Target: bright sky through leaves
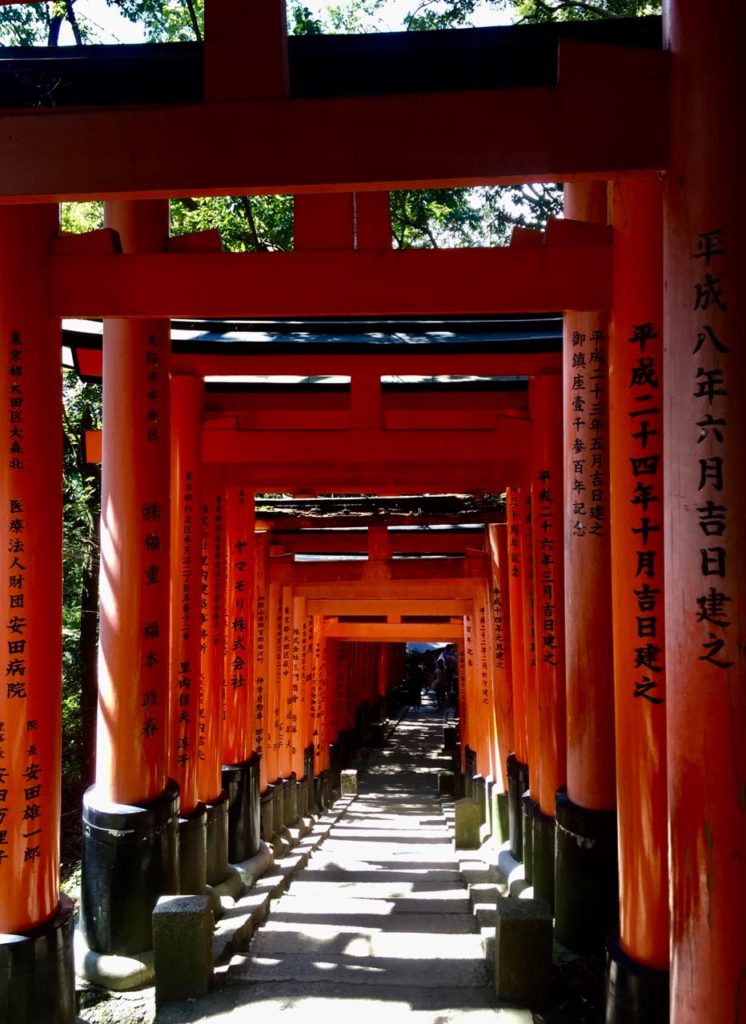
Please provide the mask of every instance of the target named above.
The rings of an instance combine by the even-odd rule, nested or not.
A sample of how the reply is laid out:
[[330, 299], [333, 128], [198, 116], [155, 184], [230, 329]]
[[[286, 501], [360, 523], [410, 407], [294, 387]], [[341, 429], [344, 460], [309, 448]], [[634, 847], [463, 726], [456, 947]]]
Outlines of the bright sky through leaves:
[[[127, 20], [103, 0], [76, 0], [76, 11], [81, 18], [96, 28], [94, 41], [108, 43], [133, 43], [144, 42], [145, 36], [141, 26]], [[383, 31], [394, 31], [403, 30], [403, 16], [416, 10], [418, 0], [388, 0], [377, 16], [377, 29]], [[475, 26], [491, 25], [510, 22], [509, 13], [497, 10], [492, 4], [481, 4], [471, 18]], [[315, 17], [323, 17], [332, 0], [303, 0], [304, 4]], [[68, 22], [63, 22], [60, 35], [60, 45], [73, 45], [74, 41]], [[344, 6], [344, 0], [336, 0], [334, 6]], [[435, 3], [435, 7], [443, 7], [447, 5]]]

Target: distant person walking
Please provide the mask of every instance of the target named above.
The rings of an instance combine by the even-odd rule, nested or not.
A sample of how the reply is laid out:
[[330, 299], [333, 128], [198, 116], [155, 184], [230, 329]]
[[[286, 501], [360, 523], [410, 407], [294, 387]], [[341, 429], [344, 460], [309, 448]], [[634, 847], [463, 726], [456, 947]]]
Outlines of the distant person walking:
[[447, 700], [448, 682], [446, 666], [443, 657], [438, 659], [434, 675], [434, 687], [436, 698], [436, 703], [438, 708], [445, 708]]

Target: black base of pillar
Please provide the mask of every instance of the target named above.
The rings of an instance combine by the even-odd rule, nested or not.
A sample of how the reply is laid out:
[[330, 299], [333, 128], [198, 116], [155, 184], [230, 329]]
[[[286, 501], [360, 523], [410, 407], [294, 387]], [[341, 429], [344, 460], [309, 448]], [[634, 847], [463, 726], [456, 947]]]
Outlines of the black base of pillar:
[[264, 792], [261, 793], [260, 802], [260, 813], [261, 835], [262, 840], [266, 843], [271, 843], [274, 832], [274, 786], [268, 785]]
[[477, 765], [477, 753], [467, 745], [464, 749], [464, 767], [463, 771], [465, 788], [464, 795], [466, 798], [475, 799], [475, 779], [478, 770]]
[[443, 753], [448, 754], [453, 754], [457, 751], [458, 745], [458, 727], [453, 723], [445, 723], [443, 726]]
[[370, 746], [375, 749], [381, 749], [384, 745], [384, 726], [382, 721], [375, 721], [371, 723], [369, 730], [369, 738]]
[[62, 894], [58, 912], [51, 920], [23, 933], [0, 935], [0, 1021], [10, 1024], [72, 1024], [76, 1018], [75, 980], [73, 958], [73, 928], [74, 910], [72, 901]]
[[[329, 779], [328, 784], [331, 790], [340, 790], [340, 774], [343, 767], [342, 760], [342, 751], [338, 737], [338, 741], [329, 745], [329, 767], [324, 773]], [[329, 806], [332, 802], [330, 799], [324, 806]]]
[[234, 765], [222, 766], [222, 783], [229, 796], [229, 823], [228, 858], [231, 863], [239, 863], [252, 857], [258, 852], [260, 836], [259, 783], [259, 756], [253, 753], [250, 758]]
[[273, 835], [279, 835], [284, 827], [284, 817], [285, 795], [287, 784], [286, 780], [278, 779], [274, 785], [273, 792]]
[[608, 967], [605, 1024], [669, 1024], [669, 973], [644, 966], [631, 959], [620, 947], [618, 939], [614, 938], [607, 943]]
[[228, 850], [228, 819], [229, 807], [227, 791], [223, 791], [220, 797], [208, 804], [206, 808], [206, 878], [207, 884], [214, 886], [223, 882], [227, 878], [229, 865]]
[[524, 876], [525, 882], [529, 885], [533, 885], [534, 849], [534, 842], [533, 829], [535, 812], [538, 808], [538, 804], [531, 797], [529, 793], [525, 792], [522, 797], [521, 805], [522, 811], [522, 829]]
[[200, 803], [192, 813], [179, 819], [179, 858], [180, 890], [182, 894], [200, 895], [204, 893], [207, 879], [207, 807]]
[[308, 807], [307, 796], [307, 777], [296, 780], [296, 805], [297, 817], [301, 819], [307, 816]]
[[283, 780], [284, 786], [284, 795], [283, 824], [287, 827], [293, 826], [297, 822], [298, 816], [298, 785], [296, 773], [292, 773], [287, 779]]
[[559, 942], [576, 953], [591, 952], [602, 948], [609, 934], [616, 930], [618, 919], [618, 878], [616, 812], [591, 810], [574, 804], [563, 789], [557, 792], [556, 815], [557, 820], [555, 866], [555, 934]]
[[132, 955], [152, 949], [152, 911], [159, 897], [179, 892], [178, 831], [179, 788], [172, 779], [167, 789], [155, 799], [136, 806], [113, 804], [99, 798], [94, 785], [83, 796], [83, 837], [80, 923], [88, 948], [100, 953]]
[[343, 770], [349, 768], [354, 759], [356, 744], [356, 734], [354, 729], [347, 729], [340, 732], [339, 736], [340, 756], [340, 769]]
[[528, 765], [520, 762], [514, 754], [510, 754], [507, 759], [508, 789], [509, 802], [508, 807], [510, 847], [510, 853], [515, 860], [520, 862], [523, 857], [522, 797], [528, 786]]
[[492, 824], [492, 834], [498, 846], [500, 846], [509, 839], [509, 797], [507, 792], [502, 791], [498, 788], [498, 784], [493, 783], [491, 790], [492, 812], [491, 810]]
[[325, 809], [330, 807], [333, 802], [333, 774], [331, 770], [325, 770], [320, 773], [321, 783], [321, 806]]
[[320, 812], [323, 808], [323, 785], [322, 774], [314, 775], [310, 783], [310, 794], [309, 798], [311, 802], [311, 809], [316, 813]]
[[534, 898], [543, 899], [554, 911], [555, 833], [555, 820], [553, 816], [545, 815], [541, 810], [539, 805], [534, 803], [532, 828], [533, 836], [533, 865], [532, 876], [534, 892]]
[[481, 776], [474, 776], [472, 789], [473, 797], [479, 807], [481, 824], [484, 825], [488, 822], [488, 808], [487, 803], [488, 797], [487, 784], [485, 778]]

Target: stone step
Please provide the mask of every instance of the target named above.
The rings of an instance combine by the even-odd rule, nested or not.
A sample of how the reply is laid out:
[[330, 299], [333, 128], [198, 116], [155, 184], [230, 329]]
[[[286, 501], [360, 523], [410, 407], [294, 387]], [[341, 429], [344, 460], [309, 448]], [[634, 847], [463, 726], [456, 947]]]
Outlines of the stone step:
[[390, 903], [375, 904], [371, 901], [362, 901], [346, 913], [338, 908], [333, 912], [325, 914], [317, 908], [316, 912], [310, 912], [307, 905], [296, 905], [288, 900], [282, 908], [278, 903], [273, 905], [270, 918], [263, 927], [270, 928], [279, 925], [286, 925], [301, 931], [319, 925], [328, 925], [338, 930], [358, 929], [359, 933], [377, 932], [437, 934], [474, 934], [474, 925], [470, 915], [455, 913], [415, 913], [393, 909]]
[[233, 958], [228, 974], [231, 979], [255, 983], [273, 981], [297, 981], [309, 984], [333, 981], [337, 984], [374, 986], [388, 988], [393, 986], [409, 988], [461, 988], [468, 989], [486, 987], [489, 983], [489, 974], [480, 950], [479, 959], [461, 960], [438, 959], [436, 970], [429, 958], [407, 959], [392, 957], [361, 958], [327, 955], [317, 957], [285, 955], [281, 957], [261, 956], [237, 956]]
[[262, 927], [252, 942], [251, 955], [256, 957], [303, 956], [325, 959], [329, 956], [343, 956], [357, 959], [382, 958], [437, 961], [448, 960], [480, 960], [483, 956], [481, 936], [477, 934], [425, 934], [420, 930], [409, 932], [384, 933], [368, 928], [363, 935], [360, 929], [353, 926], [345, 930], [330, 925], [305, 926], [299, 929], [290, 929], [286, 924], [283, 929]]

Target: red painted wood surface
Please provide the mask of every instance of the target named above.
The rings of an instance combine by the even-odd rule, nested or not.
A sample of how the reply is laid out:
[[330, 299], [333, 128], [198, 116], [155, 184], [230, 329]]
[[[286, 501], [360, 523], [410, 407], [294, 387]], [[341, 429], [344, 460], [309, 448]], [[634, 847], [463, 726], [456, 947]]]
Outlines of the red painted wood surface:
[[526, 669], [523, 590], [523, 560], [521, 539], [525, 515], [524, 500], [521, 488], [510, 485], [506, 491], [507, 555], [509, 569], [508, 590], [509, 598], [514, 728], [514, 749], [516, 756], [521, 763], [528, 764], [528, 752], [526, 728]]
[[[253, 352], [247, 355], [234, 354], [228, 355], [197, 353], [193, 354], [174, 352], [172, 365], [174, 372], [199, 376], [290, 375], [309, 376], [325, 374], [349, 375], [361, 370], [368, 372], [375, 368], [382, 374], [509, 376], [558, 372], [561, 366], [560, 354], [556, 352], [539, 353], [463, 352], [439, 353], [436, 348], [423, 355], [423, 351], [349, 354], [317, 352], [309, 355], [300, 348], [290, 353]], [[81, 375], [101, 377], [101, 351], [94, 349], [78, 349], [76, 354]]]
[[249, 98], [285, 97], [289, 89], [286, 14], [285, 0], [264, 0], [252, 3], [245, 0], [213, 0], [204, 5], [204, 96], [211, 102]]
[[171, 512], [170, 605], [171, 609], [170, 632], [171, 641], [168, 722], [168, 772], [180, 787], [180, 810], [184, 815], [193, 812], [199, 802], [198, 779], [201, 675], [200, 654], [202, 622], [201, 590], [202, 525], [201, 460], [201, 420], [204, 387], [201, 379], [174, 376], [171, 382]]
[[298, 251], [282, 253], [169, 253], [142, 255], [54, 255], [52, 263], [52, 310], [62, 317], [141, 316], [193, 317], [420, 316], [424, 311], [433, 316], [499, 313], [518, 313], [601, 308], [610, 302], [611, 247], [601, 244], [479, 249], [361, 251]]
[[[656, 79], [636, 76], [638, 53], [629, 49], [627, 71], [611, 78], [589, 77], [553, 87], [311, 99], [261, 99], [109, 109], [41, 109], [3, 114], [0, 138], [0, 196], [9, 200], [145, 198], [215, 194], [334, 192], [590, 178], [609, 173], [661, 169], [667, 165], [668, 85], [664, 69]], [[613, 124], [613, 132], [588, 132], [588, 124]], [[443, 126], [448, 125], [448, 145], [443, 145]]]
[[265, 533], [257, 533], [255, 540], [255, 570], [254, 577], [255, 599], [255, 609], [253, 633], [253, 673], [254, 701], [253, 748], [260, 758], [260, 789], [264, 792], [270, 780], [268, 774], [268, 748], [267, 744], [269, 687], [270, 638], [268, 578], [269, 574], [269, 536]]
[[[607, 355], [608, 316], [603, 312], [585, 313], [570, 312], [565, 316], [564, 373], [565, 439], [564, 444], [565, 488], [565, 586], [567, 731], [567, 788], [570, 799], [584, 808], [607, 811], [615, 807], [614, 721], [609, 539], [610, 527]], [[569, 185], [565, 191], [566, 214], [571, 218], [606, 223], [606, 184], [599, 183], [589, 186]]]
[[[103, 447], [101, 537], [99, 666], [99, 708], [97, 730], [96, 785], [109, 800], [132, 805], [158, 796], [166, 786], [169, 672], [169, 556], [170, 552], [169, 493], [169, 363], [170, 345], [168, 321], [140, 319], [136, 321], [117, 319], [104, 322]], [[126, 252], [162, 250], [168, 232], [168, 207], [160, 201], [135, 203], [121, 202], [106, 204], [107, 225], [119, 231]]]
[[0, 306], [0, 369], [4, 383], [6, 445], [0, 465], [0, 499], [3, 511], [2, 546], [7, 582], [0, 593], [3, 653], [3, 680], [0, 696], [0, 933], [15, 933], [47, 921], [59, 905], [61, 734], [61, 534], [62, 420], [58, 325], [47, 315], [48, 277], [47, 253], [49, 240], [57, 231], [57, 208], [45, 206], [0, 209], [0, 278], [4, 286]]
[[504, 790], [507, 791], [507, 757], [514, 749], [514, 722], [509, 591], [509, 574], [507, 528], [506, 524], [502, 523], [488, 526], [491, 575], [492, 622], [493, 630], [493, 664], [497, 741], [497, 755], [499, 759], [499, 774]]
[[538, 799], [543, 813], [553, 817], [555, 810], [555, 793], [566, 781], [565, 619], [564, 614], [564, 520], [562, 444], [562, 378], [558, 375], [532, 378], [530, 386], [531, 408], [534, 437], [531, 474], [534, 567], [534, 632], [536, 652], [537, 712], [537, 759], [539, 763]]
[[746, 625], [744, 531], [746, 404], [743, 399], [745, 315], [742, 180], [731, 129], [740, 118], [743, 59], [739, 42], [746, 30], [746, 8], [733, 0], [724, 0], [714, 8], [689, 0], [667, 4], [666, 38], [672, 53], [672, 158], [666, 183], [664, 233], [665, 400], [666, 568], [666, 665], [669, 683], [666, 698], [669, 778], [672, 1019], [681, 1024], [708, 1020], [719, 1023], [746, 1019], [746, 743]]
[[254, 583], [255, 535], [253, 527], [254, 509], [253, 492], [240, 488], [228, 490], [225, 497], [227, 569], [226, 588], [226, 636], [223, 747], [223, 764], [235, 764], [246, 760], [252, 752], [252, 739], [254, 708], [254, 680], [252, 676], [252, 626], [254, 610]]
[[663, 537], [666, 522], [663, 489], [663, 354], [664, 344], [662, 294], [662, 186], [655, 178], [643, 181], [613, 183], [611, 213], [615, 231], [615, 294], [610, 333], [610, 375], [611, 486], [614, 497], [611, 558], [614, 649], [620, 889], [620, 935], [622, 947], [635, 961], [663, 970], [668, 968], [669, 941], [666, 778], [666, 696]]
[[224, 532], [225, 526], [225, 505], [222, 490], [215, 486], [208, 472], [203, 481], [204, 547], [202, 581], [203, 612], [201, 665], [202, 673], [200, 692], [199, 731], [198, 791], [200, 799], [207, 803], [217, 800], [222, 792], [222, 745], [225, 625], [225, 590], [227, 562]]

